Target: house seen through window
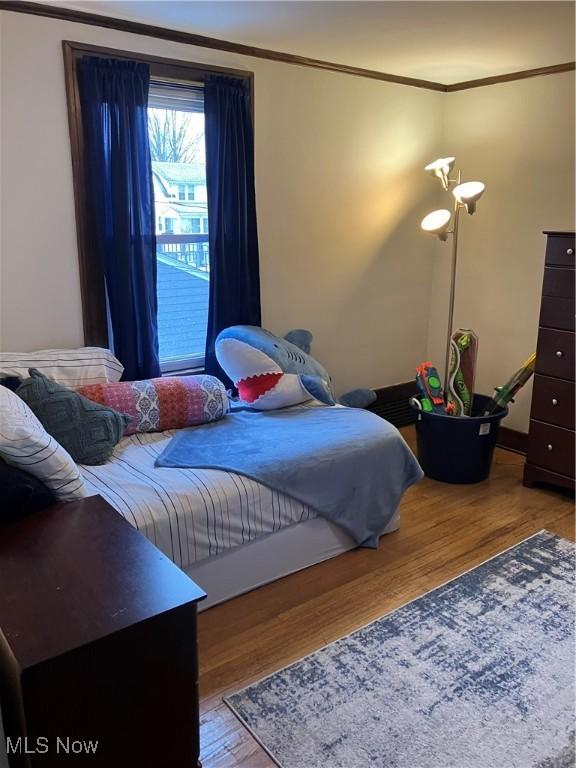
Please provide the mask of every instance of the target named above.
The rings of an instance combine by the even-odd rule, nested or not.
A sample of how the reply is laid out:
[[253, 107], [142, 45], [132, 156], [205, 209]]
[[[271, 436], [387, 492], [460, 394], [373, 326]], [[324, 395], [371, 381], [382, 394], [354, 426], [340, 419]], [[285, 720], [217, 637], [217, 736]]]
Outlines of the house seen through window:
[[175, 82], [151, 81], [148, 111], [148, 129], [151, 153], [156, 217], [158, 321], [160, 363], [165, 372], [203, 364], [208, 314], [209, 269], [208, 246], [208, 218], [206, 184], [203, 87]]

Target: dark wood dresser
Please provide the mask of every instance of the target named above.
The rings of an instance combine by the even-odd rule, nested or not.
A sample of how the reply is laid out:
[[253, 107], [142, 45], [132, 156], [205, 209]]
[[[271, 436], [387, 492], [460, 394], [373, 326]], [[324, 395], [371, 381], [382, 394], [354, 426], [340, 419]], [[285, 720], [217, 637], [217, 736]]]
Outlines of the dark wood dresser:
[[537, 355], [530, 421], [527, 460], [524, 472], [524, 485], [530, 486], [535, 482], [548, 483], [571, 489], [575, 488], [575, 384], [575, 237], [573, 232], [561, 232], [547, 231], [547, 244], [537, 347]]
[[199, 734], [198, 671], [196, 652], [196, 607], [204, 592], [99, 496], [53, 507], [0, 527], [0, 705], [10, 768], [60, 768], [67, 766], [162, 768], [166, 766], [194, 768], [199, 764]]

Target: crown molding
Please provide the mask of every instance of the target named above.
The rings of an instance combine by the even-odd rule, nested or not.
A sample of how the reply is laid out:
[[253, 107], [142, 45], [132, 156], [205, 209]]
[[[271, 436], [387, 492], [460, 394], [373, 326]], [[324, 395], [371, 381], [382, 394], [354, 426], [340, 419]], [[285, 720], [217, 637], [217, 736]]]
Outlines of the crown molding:
[[446, 92], [455, 92], [480, 87], [501, 83], [514, 81], [546, 75], [558, 74], [564, 72], [573, 71], [576, 67], [576, 62], [567, 62], [528, 70], [524, 70], [490, 77], [471, 80], [457, 83], [446, 86]]
[[453, 92], [539, 76], [555, 74], [574, 70], [576, 66], [575, 62], [571, 62], [446, 85], [438, 82], [415, 78], [405, 77], [383, 72], [331, 62], [233, 42], [211, 37], [159, 26], [43, 3], [20, 0], [0, 0], [0, 10], [38, 16], [115, 30], [215, 50], [238, 54], [250, 57], [341, 73], [365, 78], [440, 92]]
[[228, 41], [178, 30], [63, 7], [34, 2], [9, 1], [1, 0], [0, 10], [22, 13], [95, 26], [216, 50], [284, 63], [343, 73], [378, 80], [443, 92], [447, 87], [440, 83], [384, 73], [378, 71], [334, 63]]

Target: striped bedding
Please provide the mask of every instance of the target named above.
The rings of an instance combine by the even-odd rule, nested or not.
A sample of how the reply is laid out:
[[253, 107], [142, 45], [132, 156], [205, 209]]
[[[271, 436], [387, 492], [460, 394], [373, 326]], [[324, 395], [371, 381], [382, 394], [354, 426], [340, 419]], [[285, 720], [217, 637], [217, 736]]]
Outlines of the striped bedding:
[[116, 382], [120, 380], [124, 369], [122, 365], [114, 356], [110, 350], [97, 347], [85, 347], [77, 349], [51, 349], [25, 353], [18, 353], [0, 352], [0, 378], [9, 377], [27, 378], [29, 368], [35, 368], [39, 370], [46, 376], [65, 386], [72, 388], [99, 383]]
[[174, 434], [174, 430], [158, 433], [139, 433], [122, 439], [105, 465], [80, 467], [89, 495], [99, 494], [178, 565], [182, 568], [281, 529], [317, 516], [312, 510], [301, 503], [243, 476], [219, 470], [158, 468], [154, 466], [155, 460]]

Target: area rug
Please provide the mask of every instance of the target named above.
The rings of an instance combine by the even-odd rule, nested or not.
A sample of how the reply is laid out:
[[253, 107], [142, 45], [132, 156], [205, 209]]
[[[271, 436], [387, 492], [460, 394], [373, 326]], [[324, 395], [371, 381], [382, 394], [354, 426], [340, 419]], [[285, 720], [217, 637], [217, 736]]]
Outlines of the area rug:
[[226, 699], [226, 703], [281, 768], [574, 768], [574, 544], [544, 530], [454, 580]]

